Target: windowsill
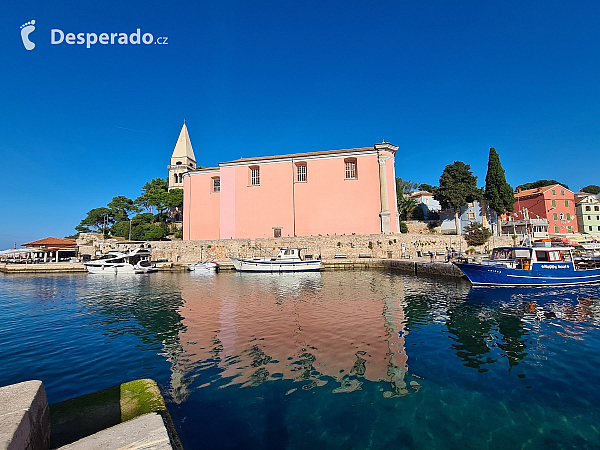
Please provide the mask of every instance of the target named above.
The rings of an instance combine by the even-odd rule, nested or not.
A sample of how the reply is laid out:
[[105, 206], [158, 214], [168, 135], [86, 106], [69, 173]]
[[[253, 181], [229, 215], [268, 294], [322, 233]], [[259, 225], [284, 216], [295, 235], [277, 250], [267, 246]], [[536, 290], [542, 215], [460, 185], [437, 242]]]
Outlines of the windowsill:
[[212, 191], [211, 194], [218, 194], [221, 192], [219, 191]]
[[296, 181], [296, 183], [307, 183], [306, 179], [305, 181]]
[[260, 187], [260, 184], [256, 185], [254, 185], [250, 184], [252, 185], [247, 185], [247, 187]]
[[356, 177], [352, 178], [346, 178], [343, 180], [358, 180], [358, 178]]

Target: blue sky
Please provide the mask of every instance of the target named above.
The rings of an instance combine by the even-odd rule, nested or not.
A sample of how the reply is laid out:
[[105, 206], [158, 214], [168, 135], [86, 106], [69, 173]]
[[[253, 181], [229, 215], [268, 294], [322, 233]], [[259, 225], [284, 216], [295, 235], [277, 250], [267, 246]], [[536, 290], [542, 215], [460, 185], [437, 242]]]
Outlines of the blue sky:
[[[369, 146], [384, 140], [400, 147], [395, 160], [397, 177], [436, 185], [445, 166], [458, 159], [469, 164], [483, 187], [489, 148], [496, 147], [511, 186], [542, 179], [558, 179], [574, 189], [600, 183], [598, 150], [600, 146], [600, 6], [599, 2], [492, 1], [217, 1], [205, 2], [127, 1], [85, 2], [8, 0], [0, 5], [0, 46], [3, 64], [0, 73], [0, 155], [5, 178], [0, 211], [0, 249], [45, 237], [70, 235], [89, 209], [106, 205], [117, 194], [136, 198], [146, 180], [167, 175], [167, 164], [185, 118], [199, 165], [210, 166], [237, 158]], [[87, 45], [51, 44], [51, 28], [73, 33], [134, 32], [138, 29], [155, 37], [168, 37], [168, 45]], [[21, 39], [20, 27], [31, 20], [37, 21], [30, 37], [36, 48], [27, 52]]]

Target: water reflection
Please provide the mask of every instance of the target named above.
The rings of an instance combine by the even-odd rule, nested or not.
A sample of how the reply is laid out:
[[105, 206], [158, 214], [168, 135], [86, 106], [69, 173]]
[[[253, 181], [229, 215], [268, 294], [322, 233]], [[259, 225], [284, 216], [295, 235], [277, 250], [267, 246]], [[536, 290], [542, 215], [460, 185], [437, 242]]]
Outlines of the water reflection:
[[554, 328], [552, 332], [560, 336], [581, 339], [578, 335], [584, 333], [587, 328], [581, 324], [599, 325], [600, 300], [596, 295], [598, 287], [552, 288], [472, 288], [462, 304], [449, 309], [447, 326], [454, 339], [452, 346], [465, 365], [484, 373], [489, 365], [499, 362], [493, 348], [498, 347], [501, 351], [498, 355], [507, 359], [509, 371], [516, 366], [528, 355], [527, 346], [533, 334], [537, 335], [550, 325]]
[[171, 401], [169, 406], [181, 434], [190, 444], [185, 448], [403, 448], [482, 448], [519, 447], [530, 441], [535, 448], [598, 446], [599, 396], [594, 389], [600, 342], [600, 285], [575, 288], [473, 289], [461, 282], [378, 272], [351, 271], [314, 274], [240, 274], [223, 272], [212, 276], [160, 273], [139, 277], [0, 277], [0, 301], [3, 307], [3, 378], [8, 385], [34, 373], [44, 380], [54, 402], [144, 376], [155, 377]]
[[[184, 301], [180, 311], [184, 326], [179, 335], [187, 359], [175, 370], [193, 373], [193, 365], [200, 365], [202, 369], [219, 368], [219, 379], [231, 385], [255, 386], [268, 380], [284, 378], [303, 382], [302, 390], [324, 385], [330, 379], [337, 380], [333, 393], [350, 392], [361, 388], [362, 380], [376, 381], [387, 380], [390, 386], [384, 396], [407, 395], [406, 374], [408, 370], [405, 340], [407, 334], [403, 278], [385, 277], [378, 273], [358, 280], [348, 276], [312, 274], [220, 274], [213, 285], [201, 286], [192, 283], [182, 285], [181, 295]], [[177, 394], [178, 401], [184, 400], [187, 394], [181, 389]], [[321, 276], [328, 276], [325, 284]]]
[[171, 365], [170, 394], [175, 402], [182, 403], [189, 397], [192, 384], [197, 379], [196, 388], [233, 386], [256, 387], [268, 381], [284, 379], [302, 382], [296, 389], [308, 390], [331, 383], [331, 393], [347, 393], [362, 389], [364, 382], [383, 382], [382, 397], [387, 398], [418, 392], [427, 373], [410, 373], [407, 341], [412, 333], [437, 324], [444, 326], [451, 343], [438, 342], [438, 346], [452, 351], [464, 367], [483, 373], [496, 366], [511, 371], [525, 360], [532, 351], [539, 351], [540, 340], [548, 333], [581, 341], [582, 335], [600, 325], [600, 300], [597, 287], [571, 288], [471, 288], [467, 285], [376, 272], [338, 273], [325, 272], [302, 274], [249, 274], [223, 273], [207, 277], [180, 275], [176, 277], [122, 277], [110, 279], [89, 277], [79, 294], [94, 313], [89, 325], [103, 327], [108, 335], [135, 334], [146, 345], [159, 350]]

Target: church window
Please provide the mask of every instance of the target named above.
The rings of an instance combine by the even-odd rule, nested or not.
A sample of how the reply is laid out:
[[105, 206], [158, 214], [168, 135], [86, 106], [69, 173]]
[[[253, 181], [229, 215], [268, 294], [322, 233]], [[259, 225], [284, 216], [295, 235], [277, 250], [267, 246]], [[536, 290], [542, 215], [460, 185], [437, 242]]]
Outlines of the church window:
[[355, 158], [351, 158], [349, 159], [345, 159], [345, 178], [348, 179], [357, 179], [357, 163]]
[[306, 163], [299, 163], [301, 164], [297, 164], [297, 181], [300, 182], [306, 182], [307, 180], [307, 167]]
[[249, 183], [253, 186], [257, 186], [260, 185], [260, 170], [259, 166], [254, 166], [250, 167], [250, 173], [251, 183]]

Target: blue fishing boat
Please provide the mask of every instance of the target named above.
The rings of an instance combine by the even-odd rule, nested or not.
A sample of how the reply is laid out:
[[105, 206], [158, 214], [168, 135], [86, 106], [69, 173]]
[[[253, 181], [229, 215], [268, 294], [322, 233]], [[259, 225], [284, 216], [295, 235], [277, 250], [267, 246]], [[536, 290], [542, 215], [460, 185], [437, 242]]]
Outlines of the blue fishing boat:
[[576, 285], [600, 282], [600, 261], [586, 254], [584, 250], [575, 252], [573, 247], [560, 246], [547, 242], [535, 242], [530, 246], [499, 247], [494, 249], [490, 257], [479, 262], [455, 262], [456, 266], [461, 270], [473, 285], [502, 286], [533, 286], [556, 285]]

